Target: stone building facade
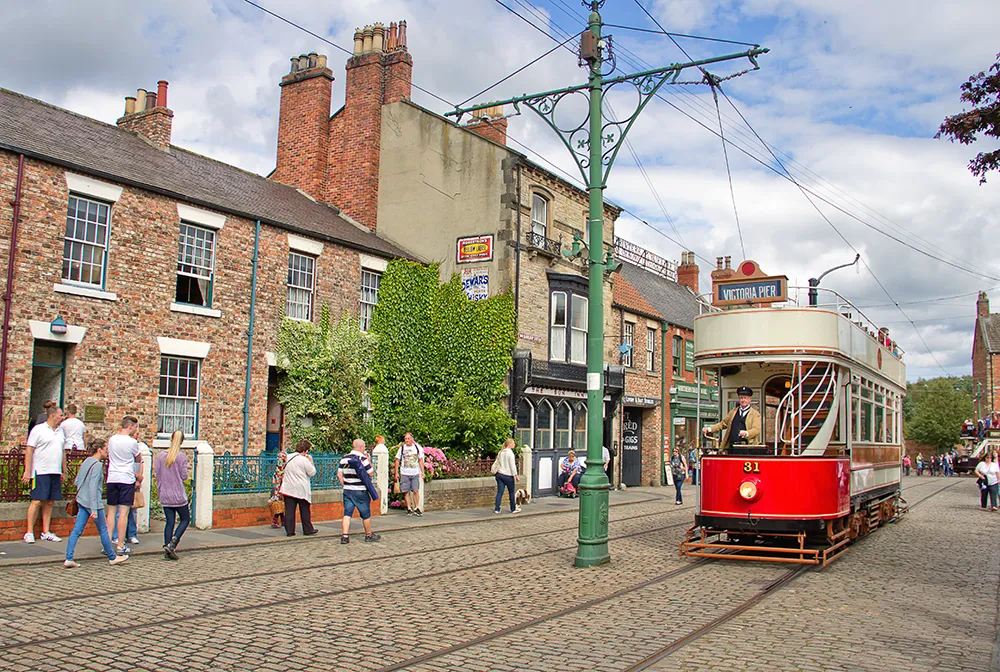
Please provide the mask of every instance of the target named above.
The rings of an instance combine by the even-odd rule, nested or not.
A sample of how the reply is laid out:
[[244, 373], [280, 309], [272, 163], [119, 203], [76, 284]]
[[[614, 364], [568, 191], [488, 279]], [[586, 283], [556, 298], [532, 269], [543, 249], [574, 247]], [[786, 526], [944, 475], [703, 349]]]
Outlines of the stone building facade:
[[[12, 446], [24, 441], [30, 420], [45, 400], [77, 404], [89, 431], [107, 436], [126, 413], [140, 418], [140, 436], [152, 445], [163, 445], [172, 429], [183, 428], [190, 441], [206, 441], [219, 451], [255, 453], [281, 440], [282, 417], [273, 393], [275, 339], [285, 316], [313, 320], [325, 303], [335, 312], [362, 313], [363, 274], [381, 272], [390, 258], [407, 255], [338, 211], [291, 188], [170, 145], [171, 112], [166, 106], [166, 81], [155, 94], [142, 91], [126, 100], [126, 113], [115, 127], [0, 89], [0, 256], [9, 262], [13, 286], [4, 288], [7, 302], [2, 442]], [[11, 252], [15, 194], [19, 191], [17, 234]], [[256, 296], [251, 297], [256, 242]], [[244, 434], [244, 403], [248, 404], [249, 431]], [[248, 339], [252, 303], [255, 317], [252, 338]]]
[[[520, 440], [534, 448], [535, 493], [553, 493], [558, 459], [570, 449], [586, 445], [586, 322], [589, 294], [585, 260], [564, 255], [576, 238], [587, 244], [588, 194], [506, 146], [506, 123], [500, 108], [485, 111], [462, 126], [409, 101], [413, 61], [406, 49], [405, 23], [367, 26], [356, 34], [354, 52], [345, 65], [345, 106], [325, 120], [334, 81], [323, 56], [309, 55], [292, 60], [292, 69], [282, 81], [281, 131], [275, 179], [305, 190], [318, 199], [334, 202], [390, 243], [426, 261], [438, 263], [442, 282], [458, 273], [471, 299], [513, 291], [518, 312], [519, 338], [511, 380], [510, 402]], [[624, 385], [620, 370], [607, 375], [604, 443], [611, 442], [613, 412]], [[603, 221], [603, 238], [610, 243], [620, 209], [607, 203]], [[603, 302], [605, 323], [611, 322], [612, 300], [610, 279], [605, 279]], [[614, 346], [607, 342], [605, 361], [613, 365]], [[325, 163], [314, 159], [325, 151], [329, 158]]]
[[977, 315], [974, 331], [972, 357], [973, 397], [978, 418], [984, 417], [1000, 407], [1000, 314], [991, 314], [988, 295], [981, 291], [978, 296], [976, 305]]

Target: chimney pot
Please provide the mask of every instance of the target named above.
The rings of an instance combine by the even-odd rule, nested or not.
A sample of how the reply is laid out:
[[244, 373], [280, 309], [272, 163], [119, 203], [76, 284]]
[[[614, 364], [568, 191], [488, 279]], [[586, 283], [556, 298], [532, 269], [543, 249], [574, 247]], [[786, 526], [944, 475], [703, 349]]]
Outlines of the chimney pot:
[[718, 258], [717, 256], [717, 270], [722, 270], [723, 268], [723, 257], [719, 256]]
[[309, 55], [300, 55], [299, 59], [299, 71], [305, 70], [309, 68]]
[[374, 33], [372, 25], [366, 25], [364, 29], [363, 36], [363, 42], [362, 53], [368, 53], [372, 51], [373, 39], [373, 35]]
[[293, 56], [290, 60], [290, 68], [289, 73], [292, 74], [297, 71], [298, 63], [298, 58]]
[[731, 269], [731, 257], [729, 256], [725, 256], [725, 267], [727, 270]]
[[135, 110], [138, 112], [143, 111], [146, 107], [146, 99], [147, 93], [145, 89], [137, 89], [136, 102]]
[[136, 98], [133, 96], [126, 96], [125, 99], [125, 114], [127, 115], [135, 113]]
[[391, 52], [396, 50], [398, 43], [398, 30], [397, 23], [394, 21], [390, 23], [386, 40], [386, 51]]
[[318, 55], [318, 67], [322, 69], [327, 68], [328, 58], [326, 55]]
[[147, 92], [146, 101], [146, 105], [145, 109], [149, 110], [157, 106], [157, 93]]
[[402, 50], [406, 50], [407, 46], [406, 27], [406, 21], [402, 19], [399, 23], [398, 48]]
[[362, 53], [363, 49], [363, 32], [361, 28], [356, 28], [354, 36], [354, 48], [353, 55], [358, 55]]
[[158, 106], [167, 107], [167, 94], [168, 82], [165, 80], [160, 80], [157, 84], [157, 96], [156, 98]]
[[376, 23], [373, 27], [373, 36], [372, 51], [380, 53], [384, 51], [384, 40], [385, 30], [382, 23]]

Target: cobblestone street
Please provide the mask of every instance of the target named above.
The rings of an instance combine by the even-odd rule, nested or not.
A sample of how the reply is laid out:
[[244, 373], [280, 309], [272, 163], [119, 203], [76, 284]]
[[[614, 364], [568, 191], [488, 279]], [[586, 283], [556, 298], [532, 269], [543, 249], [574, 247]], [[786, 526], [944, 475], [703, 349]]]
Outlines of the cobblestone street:
[[[3, 568], [0, 625], [0, 669], [39, 672], [50, 670], [509, 670], [988, 670], [995, 663], [998, 557], [982, 545], [1000, 529], [1000, 516], [980, 512], [972, 479], [910, 478], [904, 484], [913, 509], [906, 518], [861, 541], [829, 568], [798, 573], [788, 584], [768, 585], [796, 571], [779, 564], [701, 562], [679, 558], [676, 547], [693, 515], [692, 506], [677, 507], [650, 489], [645, 500], [611, 508], [612, 565], [574, 570], [576, 508], [543, 516], [501, 517], [470, 524], [416, 528], [386, 533], [382, 544], [341, 546], [332, 526], [323, 524], [320, 538], [191, 552], [174, 564], [147, 555], [115, 569], [95, 560], [72, 572], [50, 563]], [[721, 617], [770, 586], [769, 594], [732, 619]], [[710, 622], [717, 626], [700, 637], [684, 638]]]

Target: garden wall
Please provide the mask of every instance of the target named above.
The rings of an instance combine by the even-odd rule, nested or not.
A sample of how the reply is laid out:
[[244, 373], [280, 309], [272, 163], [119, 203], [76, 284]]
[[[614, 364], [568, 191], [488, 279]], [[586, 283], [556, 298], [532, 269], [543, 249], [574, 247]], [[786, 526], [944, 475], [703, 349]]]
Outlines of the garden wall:
[[[271, 522], [272, 517], [267, 504], [268, 494], [257, 493], [246, 495], [216, 495], [213, 500], [212, 526], [214, 529], [265, 525]], [[314, 490], [312, 494], [311, 517], [313, 522], [340, 520], [343, 516], [342, 490]], [[380, 510], [376, 504], [371, 507], [372, 516], [380, 515]], [[301, 520], [297, 512], [297, 521]]]
[[[495, 477], [486, 477], [455, 479], [443, 479], [427, 481], [424, 485], [426, 501], [424, 505], [425, 509], [429, 511], [483, 507], [490, 507], [494, 505], [497, 487]], [[524, 487], [525, 479], [521, 475], [517, 482], [517, 488]], [[502, 508], [509, 509], [509, 505], [505, 503]]]

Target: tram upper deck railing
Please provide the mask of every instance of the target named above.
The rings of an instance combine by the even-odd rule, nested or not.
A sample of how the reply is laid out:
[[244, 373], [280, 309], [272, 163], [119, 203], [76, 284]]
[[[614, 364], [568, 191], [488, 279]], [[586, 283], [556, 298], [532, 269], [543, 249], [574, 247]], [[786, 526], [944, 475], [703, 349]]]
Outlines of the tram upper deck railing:
[[851, 302], [834, 291], [820, 288], [817, 306], [808, 306], [808, 287], [789, 287], [789, 301], [767, 305], [753, 305], [722, 311], [701, 300], [702, 314], [695, 320], [695, 362], [709, 358], [741, 356], [751, 353], [786, 355], [834, 353], [857, 362], [905, 387], [905, 367], [902, 361], [903, 350], [891, 339], [887, 330], [881, 329]]

